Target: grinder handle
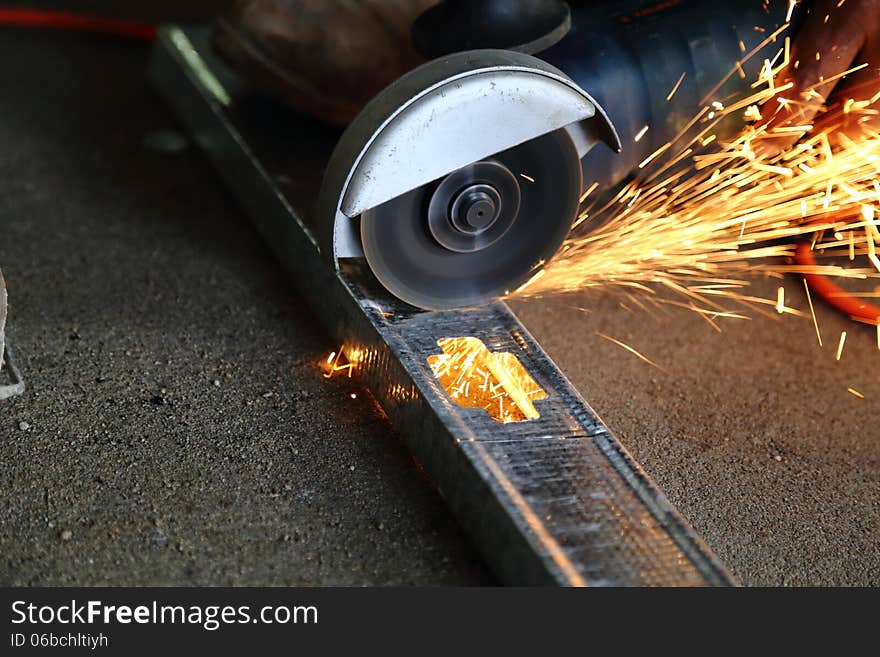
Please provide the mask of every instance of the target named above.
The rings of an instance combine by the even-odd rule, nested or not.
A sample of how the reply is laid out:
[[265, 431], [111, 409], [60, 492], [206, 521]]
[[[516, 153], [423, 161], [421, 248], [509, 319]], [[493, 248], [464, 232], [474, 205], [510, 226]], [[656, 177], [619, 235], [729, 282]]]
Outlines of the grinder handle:
[[416, 48], [425, 58], [432, 59], [455, 52], [477, 49], [507, 49], [532, 54], [542, 51], [554, 44], [567, 34], [571, 24], [570, 10], [565, 0], [445, 0], [424, 12], [415, 22], [413, 28], [413, 41]]

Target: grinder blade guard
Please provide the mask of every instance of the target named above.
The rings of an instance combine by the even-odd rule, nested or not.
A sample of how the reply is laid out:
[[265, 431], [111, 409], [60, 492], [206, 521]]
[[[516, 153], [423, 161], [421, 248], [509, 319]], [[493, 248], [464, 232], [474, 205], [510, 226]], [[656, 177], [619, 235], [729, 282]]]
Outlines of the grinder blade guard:
[[534, 56], [506, 50], [478, 50], [447, 55], [429, 62], [403, 76], [377, 95], [344, 132], [330, 160], [320, 193], [321, 249], [337, 269], [342, 258], [364, 258], [380, 282], [394, 295], [411, 304], [425, 309], [443, 309], [484, 304], [519, 287], [555, 254], [576, 217], [582, 187], [581, 158], [599, 141], [619, 151], [617, 132], [596, 102], [561, 71]]

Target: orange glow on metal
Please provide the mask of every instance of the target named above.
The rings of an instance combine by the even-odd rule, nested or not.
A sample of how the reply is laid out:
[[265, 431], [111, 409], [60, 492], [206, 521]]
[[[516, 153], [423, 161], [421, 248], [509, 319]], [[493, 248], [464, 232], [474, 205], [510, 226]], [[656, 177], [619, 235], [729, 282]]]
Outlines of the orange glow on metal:
[[338, 350], [331, 352], [327, 358], [322, 361], [321, 365], [324, 372], [323, 377], [329, 379], [341, 372], [345, 372], [348, 378], [352, 377], [353, 373], [356, 368], [361, 356], [360, 350], [354, 348], [346, 349], [343, 344]]
[[491, 352], [478, 337], [456, 337], [438, 340], [438, 346], [443, 350], [442, 354], [429, 356], [427, 362], [434, 375], [454, 401], [464, 407], [483, 408], [494, 420], [505, 423], [537, 419], [540, 415], [534, 405], [534, 401], [546, 398], [547, 394], [534, 380], [511, 352]]

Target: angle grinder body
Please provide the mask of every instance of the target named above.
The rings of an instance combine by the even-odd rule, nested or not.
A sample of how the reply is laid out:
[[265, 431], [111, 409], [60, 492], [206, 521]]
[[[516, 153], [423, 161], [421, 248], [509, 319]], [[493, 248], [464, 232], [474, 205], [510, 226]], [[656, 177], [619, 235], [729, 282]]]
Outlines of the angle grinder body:
[[[577, 84], [588, 91], [605, 110], [625, 145], [620, 153], [598, 144], [583, 160], [585, 185], [596, 181], [600, 189], [611, 187], [627, 178], [646, 158], [678, 135], [708, 100], [726, 100], [744, 92], [758, 77], [766, 59], [772, 61], [783, 47], [784, 37], [769, 38], [789, 19], [785, 36], [794, 36], [802, 23], [806, 8], [800, 2], [788, 18], [788, 2], [763, 3], [752, 0], [729, 0], [722, 3], [705, 0], [681, 0], [670, 2], [619, 0], [573, 9], [571, 30], [561, 41], [540, 53], [541, 58], [564, 71]], [[719, 137], [737, 131], [742, 124], [732, 116], [719, 126]]]
[[[533, 19], [542, 8], [542, 2], [503, 3], [512, 49], [485, 48], [441, 54], [397, 80], [375, 97], [345, 130], [328, 164], [319, 198], [321, 249], [336, 269], [344, 258], [364, 258], [382, 285], [397, 297], [417, 307], [433, 310], [481, 305], [512, 292], [535, 275], [556, 253], [577, 217], [581, 194], [587, 186], [609, 187], [626, 178], [646, 156], [670, 138], [696, 113], [699, 101], [742, 56], [743, 49], [754, 49], [785, 20], [785, 11], [766, 11], [751, 1], [736, 0], [721, 7], [704, 2], [649, 4], [644, 2], [600, 3], [596, 7], [568, 12], [565, 3], [547, 3], [547, 37], [512, 29], [508, 12], [517, 4]], [[473, 27], [472, 33], [455, 32], [455, 44], [494, 43], [485, 21], [473, 17], [474, 6], [447, 1], [449, 11], [436, 10], [433, 20], [461, 21], [465, 14]], [[745, 84], [737, 75], [719, 93], [733, 94]], [[439, 48], [437, 39], [427, 39], [422, 21], [421, 41]], [[522, 51], [537, 46], [544, 48], [540, 58]], [[493, 11], [501, 11], [499, 2], [482, 3]], [[669, 93], [683, 74], [674, 98]], [[766, 51], [779, 49], [779, 44], [766, 44]], [[763, 51], [751, 61], [763, 62]]]

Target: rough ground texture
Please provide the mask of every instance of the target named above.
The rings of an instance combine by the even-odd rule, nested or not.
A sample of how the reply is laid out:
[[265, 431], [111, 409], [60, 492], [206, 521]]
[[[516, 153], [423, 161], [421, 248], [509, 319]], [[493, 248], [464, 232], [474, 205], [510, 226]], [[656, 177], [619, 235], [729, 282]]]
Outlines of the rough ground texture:
[[[578, 298], [513, 304], [518, 314], [580, 391], [672, 501], [740, 580], [751, 585], [880, 585], [880, 433], [875, 425], [880, 394], [877, 368], [880, 361], [874, 328], [859, 326], [825, 308], [816, 308], [825, 346], [819, 349], [811, 321], [790, 316], [723, 321], [720, 335], [691, 311], [663, 311], [651, 316], [615, 295], [591, 294]], [[800, 279], [786, 279], [788, 305], [808, 310]], [[653, 367], [598, 335], [597, 331], [631, 345], [664, 369]], [[773, 300], [780, 281], [760, 281], [752, 293]], [[834, 361], [841, 330], [848, 333], [841, 361]], [[847, 391], [849, 386], [866, 395], [862, 400]]]
[[6, 92], [0, 96], [0, 255], [10, 290], [10, 332], [30, 389], [24, 396], [0, 404], [0, 585], [113, 585], [464, 584], [490, 581], [441, 502], [372, 402], [349, 380], [324, 381], [316, 363], [333, 348], [283, 278], [282, 273], [203, 158], [192, 149], [181, 153], [156, 151], [156, 144], [173, 150], [173, 119], [143, 77], [147, 47], [59, 33], [0, 30], [0, 64]]

